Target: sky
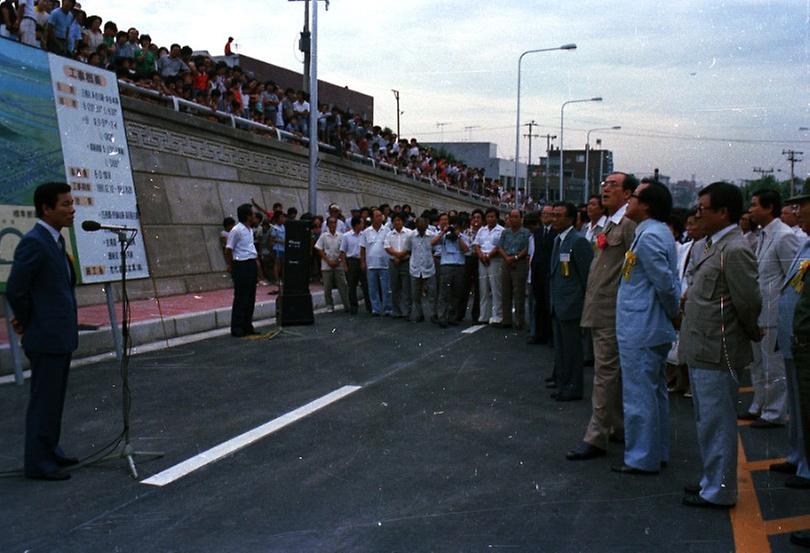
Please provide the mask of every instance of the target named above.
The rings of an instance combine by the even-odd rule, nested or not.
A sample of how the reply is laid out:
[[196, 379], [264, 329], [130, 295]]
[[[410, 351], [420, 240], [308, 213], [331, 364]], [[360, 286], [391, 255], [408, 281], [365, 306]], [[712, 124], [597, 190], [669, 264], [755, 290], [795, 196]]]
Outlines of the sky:
[[[560, 108], [564, 101], [601, 96], [604, 101], [570, 104], [565, 109], [564, 148], [584, 148], [588, 129], [621, 125], [621, 131], [592, 131], [591, 144], [601, 137], [603, 147], [614, 151], [615, 169], [645, 175], [657, 167], [664, 176], [703, 182], [757, 178], [752, 168], [775, 169], [777, 178], [788, 179], [789, 169], [783, 149], [807, 152], [801, 159], [810, 159], [810, 132], [798, 129], [810, 126], [810, 0], [613, 0], [526, 1], [440, 0], [332, 0], [326, 12], [324, 1], [319, 2], [318, 74], [321, 79], [375, 96], [375, 124], [396, 127], [396, 103], [391, 89], [399, 89], [402, 135], [427, 142], [472, 140], [497, 143], [499, 157], [514, 159], [518, 57], [523, 51], [577, 43], [577, 49], [526, 55], [522, 63], [521, 123], [538, 122], [533, 134], [560, 134]], [[304, 2], [283, 0], [231, 0], [225, 3], [195, 0], [84, 0], [83, 8], [123, 27], [135, 26], [162, 46], [175, 42], [220, 55], [228, 35], [236, 37], [238, 52], [301, 72], [302, 56], [296, 47], [304, 16]], [[534, 139], [532, 157], [535, 164], [545, 148], [545, 139]], [[810, 177], [810, 160], [796, 165], [796, 176]], [[522, 137], [520, 161], [527, 161], [528, 140]]]

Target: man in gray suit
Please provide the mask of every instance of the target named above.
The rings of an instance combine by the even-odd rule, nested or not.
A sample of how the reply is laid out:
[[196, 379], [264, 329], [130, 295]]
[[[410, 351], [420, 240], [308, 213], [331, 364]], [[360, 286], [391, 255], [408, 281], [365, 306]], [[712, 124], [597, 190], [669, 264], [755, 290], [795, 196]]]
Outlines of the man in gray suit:
[[739, 372], [752, 360], [750, 342], [760, 340], [761, 334], [757, 322], [761, 308], [761, 298], [757, 281], [757, 266], [754, 254], [744, 242], [738, 222], [743, 210], [742, 194], [738, 187], [724, 182], [714, 182], [699, 192], [698, 216], [706, 233], [705, 254], [695, 266], [694, 280], [687, 292], [684, 323], [681, 336], [692, 383], [698, 439], [703, 467], [700, 485], [686, 486], [683, 504], [694, 507], [729, 508], [737, 502], [737, 438], [736, 405]]
[[756, 248], [759, 285], [763, 307], [758, 323], [764, 334], [761, 342], [752, 344], [754, 350], [754, 361], [751, 368], [751, 377], [754, 390], [754, 397], [747, 413], [739, 418], [753, 420], [752, 428], [772, 428], [784, 426], [787, 414], [787, 394], [785, 364], [782, 351], [777, 351], [777, 330], [779, 318], [778, 310], [780, 293], [793, 259], [800, 246], [800, 240], [792, 230], [779, 219], [782, 208], [780, 193], [775, 190], [764, 189], [756, 191], [753, 195], [749, 211], [753, 222], [762, 227], [757, 239]]
[[588, 240], [574, 229], [573, 223], [578, 214], [575, 206], [569, 202], [558, 202], [554, 204], [553, 223], [554, 229], [558, 234], [554, 241], [550, 269], [550, 309], [552, 316], [555, 364], [558, 392], [552, 395], [557, 401], [572, 401], [582, 399], [583, 393], [583, 353], [580, 332], [580, 323], [589, 271], [593, 255], [593, 250]]

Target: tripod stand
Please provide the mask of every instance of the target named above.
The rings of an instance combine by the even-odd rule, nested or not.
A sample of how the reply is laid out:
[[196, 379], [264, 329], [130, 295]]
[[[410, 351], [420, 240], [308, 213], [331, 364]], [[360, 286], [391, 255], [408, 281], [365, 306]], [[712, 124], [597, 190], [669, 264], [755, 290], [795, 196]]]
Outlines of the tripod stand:
[[135, 461], [135, 456], [146, 457], [156, 459], [164, 456], [164, 452], [136, 451], [132, 445], [130, 423], [131, 397], [129, 382], [130, 337], [129, 328], [130, 312], [129, 301], [126, 290], [126, 275], [127, 263], [126, 254], [128, 249], [133, 243], [137, 230], [131, 229], [111, 231], [117, 235], [120, 248], [120, 262], [122, 310], [121, 331], [123, 346], [123, 353], [121, 359], [122, 399], [122, 408], [123, 430], [121, 436], [122, 443], [117, 447], [118, 451], [114, 451], [100, 460], [126, 459], [128, 464], [131, 477], [137, 480], [138, 473]]

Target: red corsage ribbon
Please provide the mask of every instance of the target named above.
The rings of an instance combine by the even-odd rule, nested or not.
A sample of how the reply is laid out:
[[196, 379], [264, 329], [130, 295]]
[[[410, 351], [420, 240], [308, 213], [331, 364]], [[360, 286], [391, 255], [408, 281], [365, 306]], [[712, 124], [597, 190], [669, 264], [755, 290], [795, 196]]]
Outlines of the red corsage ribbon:
[[603, 250], [607, 248], [608, 244], [605, 233], [601, 233], [597, 235], [596, 239], [596, 243], [599, 250]]

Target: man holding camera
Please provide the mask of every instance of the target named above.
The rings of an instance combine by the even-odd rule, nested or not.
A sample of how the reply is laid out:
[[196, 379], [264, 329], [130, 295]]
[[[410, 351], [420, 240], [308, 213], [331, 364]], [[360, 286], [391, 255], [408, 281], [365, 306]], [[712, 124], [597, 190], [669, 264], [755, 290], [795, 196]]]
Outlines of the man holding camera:
[[439, 269], [439, 283], [438, 314], [435, 322], [444, 329], [448, 324], [457, 325], [456, 312], [460, 296], [464, 290], [465, 260], [464, 254], [468, 251], [469, 246], [464, 235], [459, 232], [457, 217], [453, 219], [452, 224], [447, 213], [442, 213], [439, 217], [439, 233], [431, 240], [431, 245], [436, 248], [441, 259]]

